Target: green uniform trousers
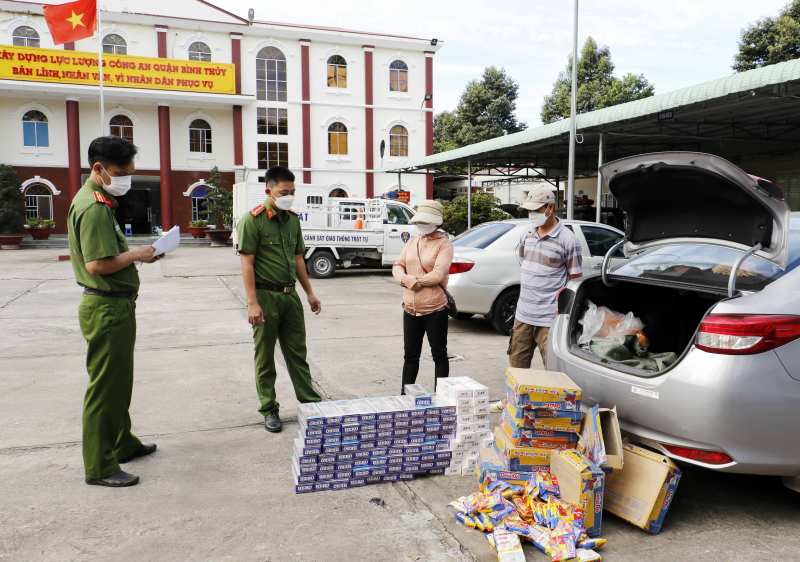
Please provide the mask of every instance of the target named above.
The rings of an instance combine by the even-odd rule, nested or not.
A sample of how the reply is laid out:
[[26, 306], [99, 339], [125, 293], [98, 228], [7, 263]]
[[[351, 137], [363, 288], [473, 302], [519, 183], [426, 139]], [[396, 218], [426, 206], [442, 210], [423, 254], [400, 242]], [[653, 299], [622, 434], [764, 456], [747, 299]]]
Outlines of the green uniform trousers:
[[129, 456], [141, 445], [141, 441], [131, 433], [131, 422], [129, 410], [132, 395], [134, 360], [134, 350], [136, 334], [135, 302], [127, 298], [84, 295], [79, 308], [79, 317], [81, 330], [88, 344], [87, 359], [89, 382], [84, 402], [83, 421], [83, 453], [86, 478], [98, 479], [112, 476], [121, 470], [117, 459]]
[[276, 398], [275, 387], [277, 372], [274, 359], [276, 338], [279, 342], [297, 398], [301, 403], [321, 401], [321, 398], [313, 387], [309, 366], [306, 360], [307, 355], [305, 326], [302, 303], [296, 291], [288, 294], [264, 290], [257, 290], [257, 300], [263, 312], [264, 320], [261, 326], [253, 326], [255, 349], [255, 373], [257, 390], [261, 406], [258, 411], [264, 416], [279, 409], [279, 404]]

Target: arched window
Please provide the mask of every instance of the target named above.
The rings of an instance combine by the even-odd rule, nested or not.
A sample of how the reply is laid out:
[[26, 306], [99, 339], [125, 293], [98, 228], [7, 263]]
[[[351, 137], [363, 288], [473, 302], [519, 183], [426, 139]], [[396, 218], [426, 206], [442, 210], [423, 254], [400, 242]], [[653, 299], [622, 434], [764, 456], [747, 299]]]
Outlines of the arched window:
[[270, 46], [260, 50], [256, 59], [256, 67], [257, 100], [280, 101], [287, 101], [286, 57], [279, 49]]
[[207, 121], [200, 119], [195, 119], [189, 124], [190, 142], [190, 152], [211, 153], [212, 151], [211, 128]]
[[408, 92], [408, 67], [406, 63], [401, 60], [395, 60], [390, 65], [390, 91], [403, 92]]
[[192, 200], [192, 221], [207, 220], [207, 212], [204, 203], [207, 199], [207, 191], [205, 187], [198, 187], [193, 191], [191, 196]]
[[26, 218], [39, 218], [47, 220], [53, 220], [52, 207], [52, 195], [49, 189], [43, 185], [39, 184], [32, 184], [27, 187], [25, 191], [25, 204]]
[[103, 53], [123, 55], [127, 55], [127, 43], [122, 36], [115, 34], [109, 34], [104, 37], [103, 42]]
[[27, 112], [23, 116], [23, 134], [24, 146], [35, 147], [49, 147], [49, 141], [48, 118], [40, 111], [32, 110]]
[[347, 144], [347, 129], [345, 125], [339, 122], [335, 122], [330, 125], [328, 129], [329, 143], [329, 154], [336, 155], [348, 155]]
[[13, 43], [14, 46], [32, 47], [40, 47], [40, 37], [36, 30], [28, 26], [20, 26], [15, 29], [12, 35]]
[[120, 137], [132, 142], [133, 142], [133, 124], [130, 118], [124, 115], [116, 115], [110, 119], [110, 135]]
[[327, 75], [328, 87], [345, 88], [347, 87], [347, 64], [345, 58], [339, 55], [332, 55], [327, 62]]
[[189, 60], [211, 62], [211, 52], [210, 47], [206, 44], [202, 42], [193, 42], [189, 47], [188, 52], [189, 56]]
[[406, 128], [401, 125], [394, 125], [390, 131], [390, 156], [408, 156], [408, 132]]
[[348, 196], [347, 192], [344, 189], [340, 188], [333, 188], [329, 194], [329, 197], [342, 198], [347, 198]]

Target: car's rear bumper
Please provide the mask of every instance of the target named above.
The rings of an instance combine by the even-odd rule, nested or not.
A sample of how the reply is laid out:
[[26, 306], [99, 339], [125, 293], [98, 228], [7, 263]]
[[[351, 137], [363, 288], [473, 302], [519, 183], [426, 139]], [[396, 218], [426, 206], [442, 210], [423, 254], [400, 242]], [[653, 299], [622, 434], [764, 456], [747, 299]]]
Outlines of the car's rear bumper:
[[560, 315], [555, 320], [548, 339], [547, 365], [550, 370], [565, 372], [582, 390], [584, 404], [588, 406], [617, 407], [621, 428], [634, 439], [660, 448], [661, 443], [726, 453], [735, 461], [726, 465], [712, 466], [687, 460], [661, 451], [677, 460], [709, 467], [719, 471], [792, 476], [800, 474], [800, 383], [789, 376], [775, 353], [771, 351], [751, 356], [729, 356], [709, 353], [694, 349], [690, 350], [681, 362], [663, 374], [649, 377], [630, 375], [572, 354], [568, 348], [568, 315]]

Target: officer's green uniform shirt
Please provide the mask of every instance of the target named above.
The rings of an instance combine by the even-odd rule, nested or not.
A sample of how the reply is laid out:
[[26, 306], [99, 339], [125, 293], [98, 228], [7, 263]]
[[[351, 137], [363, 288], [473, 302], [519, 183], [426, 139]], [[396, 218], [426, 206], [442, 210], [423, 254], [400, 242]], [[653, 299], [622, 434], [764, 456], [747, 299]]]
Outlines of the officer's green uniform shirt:
[[256, 282], [274, 285], [290, 285], [296, 282], [296, 267], [295, 256], [305, 254], [305, 249], [299, 217], [290, 211], [283, 211], [283, 219], [279, 218], [278, 212], [267, 203], [242, 216], [238, 225], [238, 250], [243, 253], [254, 255], [254, 270]]
[[135, 265], [131, 264], [119, 271], [104, 275], [91, 275], [86, 268], [86, 262], [108, 257], [114, 257], [128, 251], [126, 240], [111, 208], [95, 195], [96, 191], [116, 208], [117, 202], [100, 187], [88, 179], [73, 200], [68, 213], [68, 232], [71, 261], [77, 282], [80, 286], [109, 292], [114, 291], [123, 291], [138, 292], [140, 284], [138, 273]]

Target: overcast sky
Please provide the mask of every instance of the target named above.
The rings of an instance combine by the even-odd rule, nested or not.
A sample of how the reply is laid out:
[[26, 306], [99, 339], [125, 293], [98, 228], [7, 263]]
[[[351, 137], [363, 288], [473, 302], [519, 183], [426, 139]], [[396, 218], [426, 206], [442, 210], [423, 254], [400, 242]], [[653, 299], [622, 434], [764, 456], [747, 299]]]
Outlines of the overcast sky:
[[[487, 65], [503, 66], [520, 86], [516, 115], [530, 126], [538, 125], [543, 96], [549, 93], [572, 48], [573, 2], [565, 0], [496, 0], [492, 2], [472, 0], [408, 0], [378, 3], [373, 0], [311, 0], [262, 3], [251, 0], [228, 0], [220, 6], [245, 17], [252, 6], [258, 20], [310, 24], [440, 39], [445, 45], [434, 58], [434, 104], [437, 111], [454, 108], [467, 81], [478, 78]], [[579, 49], [588, 36], [610, 48], [617, 77], [629, 72], [645, 75], [659, 94], [731, 74], [732, 61], [741, 29], [762, 16], [775, 16], [789, 0], [613, 0], [584, 0], [580, 2]]]

